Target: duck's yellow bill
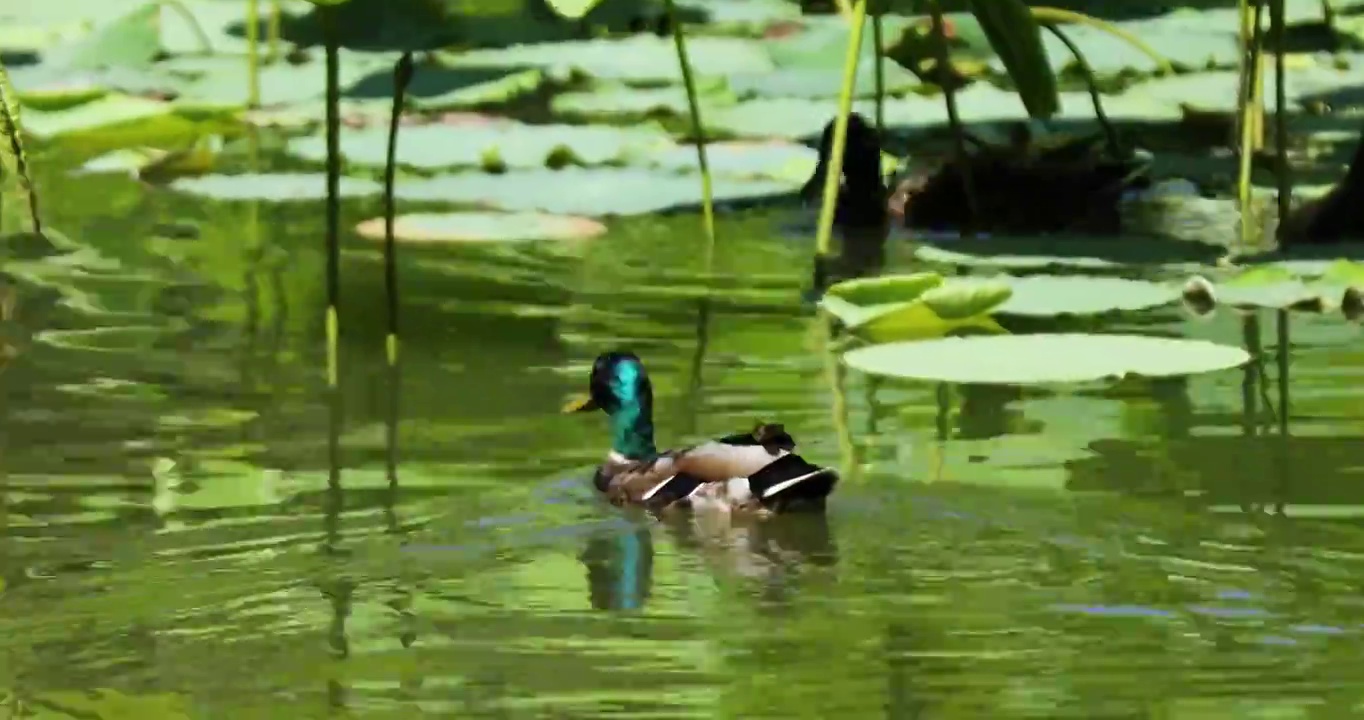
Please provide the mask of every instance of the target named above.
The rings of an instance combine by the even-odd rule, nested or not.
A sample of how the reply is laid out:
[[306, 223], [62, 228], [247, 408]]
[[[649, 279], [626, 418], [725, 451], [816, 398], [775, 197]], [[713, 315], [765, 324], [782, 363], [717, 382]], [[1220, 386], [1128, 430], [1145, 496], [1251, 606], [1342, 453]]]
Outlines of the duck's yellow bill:
[[574, 396], [562, 406], [561, 413], [566, 414], [596, 410], [599, 406], [594, 402], [590, 395], [584, 394], [580, 394]]

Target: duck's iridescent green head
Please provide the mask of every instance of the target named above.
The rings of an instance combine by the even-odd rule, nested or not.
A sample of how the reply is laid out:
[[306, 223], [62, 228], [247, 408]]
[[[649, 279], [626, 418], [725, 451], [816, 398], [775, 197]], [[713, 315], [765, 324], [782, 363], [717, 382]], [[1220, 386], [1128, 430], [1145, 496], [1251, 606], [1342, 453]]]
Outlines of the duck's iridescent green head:
[[652, 411], [652, 386], [642, 363], [636, 355], [627, 351], [613, 351], [600, 354], [594, 363], [589, 380], [589, 395], [564, 406], [564, 412], [582, 412], [600, 409], [608, 415], [612, 437], [612, 450], [631, 459], [647, 459], [657, 454], [653, 438]]

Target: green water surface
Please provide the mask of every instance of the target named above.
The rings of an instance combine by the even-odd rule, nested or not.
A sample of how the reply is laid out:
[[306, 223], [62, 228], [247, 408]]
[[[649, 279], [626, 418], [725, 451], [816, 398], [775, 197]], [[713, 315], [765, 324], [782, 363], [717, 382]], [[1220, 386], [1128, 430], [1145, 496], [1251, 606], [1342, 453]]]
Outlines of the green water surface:
[[[716, 277], [701, 274], [700, 221], [692, 214], [611, 221], [608, 236], [583, 243], [403, 248], [404, 339], [395, 458], [387, 451], [386, 426], [395, 411], [383, 362], [382, 268], [377, 244], [345, 237], [340, 468], [329, 468], [322, 346], [322, 206], [203, 202], [114, 176], [45, 178], [48, 220], [121, 269], [72, 276], [58, 291], [18, 279], [22, 354], [3, 373], [3, 492], [0, 498], [0, 682], [17, 717], [260, 718], [1344, 718], [1364, 715], [1364, 541], [1355, 510], [1364, 503], [1359, 331], [1335, 317], [1294, 319], [1289, 438], [1263, 408], [1247, 416], [1241, 369], [1178, 382], [1064, 389], [955, 388], [941, 405], [936, 387], [830, 374], [823, 328], [800, 302], [809, 246], [775, 233], [779, 212], [754, 210], [724, 216]], [[685, 521], [668, 525], [618, 512], [593, 498], [585, 479], [605, 446], [602, 418], [556, 414], [565, 395], [581, 389], [595, 353], [623, 344], [646, 358], [656, 388], [659, 437], [667, 445], [744, 429], [759, 417], [786, 423], [808, 457], [846, 473], [826, 517], [734, 525]], [[1200, 323], [1173, 306], [1092, 324], [1091, 328], [1242, 341], [1234, 312]], [[344, 226], [379, 213], [378, 202], [347, 202]], [[1274, 324], [1266, 317], [1262, 344], [1275, 352]], [[1282, 518], [1257, 509], [1283, 500]]]

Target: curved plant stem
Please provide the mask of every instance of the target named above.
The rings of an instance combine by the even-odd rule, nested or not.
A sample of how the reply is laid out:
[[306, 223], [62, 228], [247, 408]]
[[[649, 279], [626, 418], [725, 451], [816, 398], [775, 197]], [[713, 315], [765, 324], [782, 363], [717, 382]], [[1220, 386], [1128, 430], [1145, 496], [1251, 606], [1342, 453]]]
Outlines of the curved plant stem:
[[412, 51], [404, 51], [394, 68], [394, 85], [386, 155], [384, 179], [384, 214], [385, 220], [384, 261], [388, 330], [385, 343], [387, 363], [391, 367], [397, 365], [399, 348], [398, 317], [398, 281], [394, 230], [395, 210], [394, 187], [396, 167], [396, 154], [400, 120], [406, 92], [414, 73]]
[[1277, 195], [1278, 216], [1281, 222], [1288, 217], [1291, 203], [1291, 170], [1288, 159], [1288, 146], [1289, 140], [1286, 92], [1286, 77], [1285, 56], [1287, 51], [1285, 40], [1285, 0], [1269, 0], [1271, 33], [1273, 39], [1275, 59], [1275, 134]]
[[38, 195], [28, 168], [28, 159], [23, 139], [20, 118], [20, 107], [17, 96], [4, 67], [0, 64], [0, 142], [6, 147], [0, 148], [0, 156], [7, 154], [12, 155], [15, 170], [22, 188], [27, 192], [30, 220], [34, 234], [43, 235]]
[[1173, 74], [1174, 70], [1169, 60], [1157, 52], [1138, 37], [1112, 24], [1085, 14], [1053, 7], [1032, 7], [1031, 11], [1035, 19], [1041, 22], [1056, 24], [1078, 24], [1092, 27], [1121, 39], [1152, 59], [1157, 65], [1160, 72], [1166, 74]]
[[327, 259], [326, 282], [328, 306], [326, 312], [327, 376], [328, 387], [334, 390], [339, 386], [338, 370], [339, 338], [339, 240], [340, 206], [339, 192], [340, 160], [339, 139], [340, 129], [339, 106], [339, 52], [335, 19], [329, 6], [321, 6], [319, 15], [322, 22], [325, 41], [326, 74], [325, 111], [327, 157], [326, 162], [326, 245]]
[[817, 275], [830, 253], [834, 215], [842, 173], [843, 157], [846, 148], [848, 120], [851, 108], [865, 20], [866, 0], [857, 0], [853, 8], [849, 42], [845, 57], [839, 100], [838, 113], [835, 117], [831, 149], [822, 197], [816, 237], [816, 255], [815, 262]]
[[248, 48], [248, 89], [247, 108], [254, 109], [259, 107], [260, 98], [259, 79], [259, 0], [248, 0], [246, 26], [245, 30]]
[[973, 234], [974, 227], [979, 221], [979, 204], [975, 191], [975, 186], [966, 147], [965, 136], [957, 108], [950, 70], [949, 42], [946, 36], [943, 14], [938, 0], [928, 0], [932, 23], [932, 33], [935, 40], [936, 64], [943, 77], [942, 87], [951, 131], [953, 136], [956, 156], [970, 214], [970, 220], [959, 229], [961, 237], [967, 237]]
[[856, 11], [850, 0], [833, 0], [840, 14], [846, 19], [852, 17]]
[[707, 243], [704, 262], [705, 272], [709, 275], [713, 270], [713, 263], [716, 240], [712, 179], [710, 174], [707, 155], [705, 133], [702, 121], [695, 81], [692, 73], [681, 23], [676, 11], [674, 0], [665, 0], [665, 5], [668, 15], [681, 72], [686, 91], [694, 138], [697, 149], [699, 170], [701, 175], [703, 208], [703, 227]]
[[159, 0], [159, 4], [164, 7], [169, 7], [178, 13], [184, 21], [188, 24], [198, 40], [203, 54], [212, 54], [213, 50], [211, 41], [193, 14], [178, 0]]
[[872, 9], [873, 14], [872, 19], [874, 59], [875, 115], [875, 124], [879, 138], [884, 142], [885, 136], [885, 121], [884, 114], [885, 94], [883, 38], [883, 28], [884, 0], [867, 0], [878, 5]]
[[1042, 26], [1066, 46], [1072, 54], [1085, 80], [1092, 102], [1097, 119], [1104, 131], [1111, 154], [1116, 158], [1120, 152], [1117, 134], [1103, 109], [1100, 95], [1095, 77], [1089, 64], [1079, 49], [1067, 35], [1061, 31], [1059, 27], [1049, 22], [1042, 22]]
[[1255, 135], [1257, 129], [1256, 110], [1260, 96], [1258, 89], [1260, 84], [1261, 48], [1261, 11], [1263, 6], [1261, 0], [1248, 0], [1254, 4], [1249, 27], [1250, 33], [1243, 56], [1242, 91], [1238, 101], [1239, 139], [1238, 143], [1239, 157], [1237, 191], [1241, 230], [1240, 237], [1243, 248], [1248, 248], [1252, 242], [1256, 225], [1250, 183], [1253, 157], [1256, 146]]

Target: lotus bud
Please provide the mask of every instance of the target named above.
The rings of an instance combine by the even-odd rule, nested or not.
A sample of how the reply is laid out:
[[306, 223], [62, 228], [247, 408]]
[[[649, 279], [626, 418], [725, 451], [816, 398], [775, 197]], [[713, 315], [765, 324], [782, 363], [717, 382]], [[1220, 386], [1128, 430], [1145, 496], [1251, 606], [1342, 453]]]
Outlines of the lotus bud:
[[1182, 290], [1182, 299], [1185, 306], [1195, 317], [1203, 317], [1208, 315], [1216, 309], [1217, 301], [1213, 284], [1204, 277], [1196, 275], [1189, 278]]

